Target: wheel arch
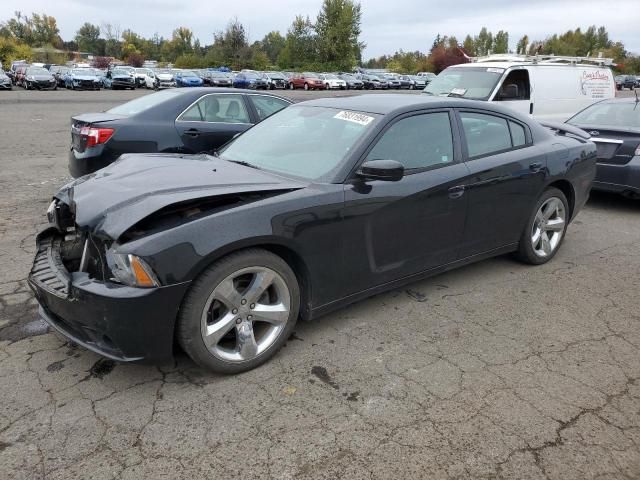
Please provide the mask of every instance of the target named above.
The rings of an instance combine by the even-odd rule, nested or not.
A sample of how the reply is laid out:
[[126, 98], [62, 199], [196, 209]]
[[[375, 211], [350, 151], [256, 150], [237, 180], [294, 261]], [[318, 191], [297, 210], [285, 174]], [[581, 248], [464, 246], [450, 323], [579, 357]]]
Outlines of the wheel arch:
[[548, 184], [545, 188], [556, 188], [563, 192], [569, 204], [569, 218], [572, 220], [575, 209], [575, 201], [576, 197], [575, 190], [571, 182], [565, 179], [558, 179]]
[[195, 279], [207, 268], [213, 263], [228, 255], [249, 249], [263, 249], [272, 253], [282, 258], [294, 272], [298, 280], [301, 294], [300, 311], [300, 315], [303, 320], [309, 320], [311, 317], [312, 303], [312, 290], [311, 273], [301, 254], [292, 246], [287, 243], [275, 238], [267, 237], [260, 237], [241, 242], [226, 246], [222, 249], [216, 251], [202, 259], [191, 273], [191, 278]]

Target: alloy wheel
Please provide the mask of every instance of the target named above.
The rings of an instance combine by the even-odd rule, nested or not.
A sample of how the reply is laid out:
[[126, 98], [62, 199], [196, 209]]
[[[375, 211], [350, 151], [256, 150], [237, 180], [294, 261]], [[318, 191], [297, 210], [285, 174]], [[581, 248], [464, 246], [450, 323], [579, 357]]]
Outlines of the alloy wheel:
[[539, 208], [534, 219], [531, 234], [531, 242], [533, 250], [538, 257], [547, 257], [553, 254], [558, 247], [564, 234], [566, 223], [566, 212], [564, 204], [561, 199], [554, 197], [550, 197]]
[[287, 325], [291, 309], [291, 299], [289, 290], [283, 278], [272, 269], [262, 266], [243, 268], [228, 276], [216, 286], [205, 304], [201, 319], [201, 334], [205, 345], [212, 355], [224, 361], [236, 363], [249, 361], [261, 354], [274, 344]]

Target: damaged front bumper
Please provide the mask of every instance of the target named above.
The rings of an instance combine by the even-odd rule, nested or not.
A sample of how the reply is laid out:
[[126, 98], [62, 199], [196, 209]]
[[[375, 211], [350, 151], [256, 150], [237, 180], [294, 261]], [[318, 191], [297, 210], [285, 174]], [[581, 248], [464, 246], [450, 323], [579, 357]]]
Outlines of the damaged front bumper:
[[188, 287], [189, 282], [155, 288], [136, 288], [91, 278], [86, 272], [69, 272], [65, 266], [61, 251], [65, 240], [55, 229], [49, 228], [37, 237], [37, 251], [28, 281], [40, 305], [40, 315], [52, 327], [73, 341], [103, 356], [120, 361], [148, 361], [155, 362], [171, 358], [173, 353], [173, 331], [180, 303]]

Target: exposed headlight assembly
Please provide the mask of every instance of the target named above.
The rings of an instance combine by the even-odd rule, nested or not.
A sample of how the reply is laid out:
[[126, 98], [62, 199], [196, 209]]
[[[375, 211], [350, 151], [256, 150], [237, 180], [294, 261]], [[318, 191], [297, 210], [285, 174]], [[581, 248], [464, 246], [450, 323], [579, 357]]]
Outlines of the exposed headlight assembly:
[[147, 288], [159, 287], [160, 283], [150, 266], [138, 256], [131, 254], [122, 254], [116, 253], [112, 250], [108, 250], [106, 254], [107, 263], [116, 281], [123, 284], [134, 287]]

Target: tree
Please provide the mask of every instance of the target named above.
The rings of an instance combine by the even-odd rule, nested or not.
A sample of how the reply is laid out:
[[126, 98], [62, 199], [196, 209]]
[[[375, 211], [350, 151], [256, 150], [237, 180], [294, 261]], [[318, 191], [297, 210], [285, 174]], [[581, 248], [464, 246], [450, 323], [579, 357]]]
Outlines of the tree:
[[507, 32], [500, 30], [495, 36], [493, 43], [492, 53], [499, 54], [503, 54], [508, 53], [509, 49], [509, 36]]
[[315, 29], [317, 36], [318, 60], [329, 69], [346, 70], [351, 70], [356, 64], [365, 45], [359, 41], [361, 30], [361, 20], [362, 16], [361, 5], [351, 0], [324, 0], [316, 20]]
[[517, 54], [521, 54], [523, 55], [527, 54], [529, 39], [527, 35], [524, 35], [518, 42], [517, 44], [516, 51]]
[[22, 60], [31, 61], [33, 54], [31, 48], [27, 45], [18, 41], [14, 38], [6, 36], [0, 36], [0, 61], [5, 68], [15, 60]]
[[268, 57], [271, 64], [276, 64], [279, 56], [285, 45], [285, 38], [277, 31], [273, 31], [264, 36], [261, 42], [261, 47]]
[[473, 39], [470, 35], [467, 35], [463, 43], [463, 47], [468, 56], [474, 57], [477, 54], [476, 49], [475, 43]]
[[144, 63], [144, 59], [145, 60], [141, 53], [140, 53], [136, 51], [129, 54], [126, 59], [127, 63], [134, 67], [140, 68], [138, 67], [142, 67]]
[[75, 40], [77, 43], [78, 50], [86, 52], [99, 53], [100, 27], [87, 22], [85, 22], [76, 33]]
[[98, 57], [94, 57], [93, 64], [95, 68], [103, 69], [107, 69], [113, 60], [113, 58], [112, 57], [100, 56], [96, 56]]
[[105, 39], [105, 55], [110, 56], [116, 58], [120, 58], [122, 51], [122, 45], [120, 41], [121, 33], [120, 26], [108, 23], [103, 23], [101, 27], [101, 31]]
[[63, 43], [59, 35], [59, 31], [55, 17], [49, 16], [45, 14], [39, 14], [33, 13], [30, 18], [18, 11], [14, 15], [14, 17], [3, 23], [0, 27], [0, 32], [4, 36], [10, 36], [15, 38], [20, 42], [34, 47], [38, 47], [46, 45], [52, 45], [56, 48], [62, 47]]
[[295, 18], [287, 33], [285, 41], [285, 46], [278, 58], [278, 63], [280, 67], [287, 68], [300, 69], [317, 61], [316, 48], [316, 38], [314, 30], [309, 18], [298, 15]]
[[491, 51], [493, 46], [493, 37], [491, 32], [487, 31], [486, 27], [483, 27], [478, 35], [475, 40], [476, 51], [478, 56], [484, 56], [488, 55]]

